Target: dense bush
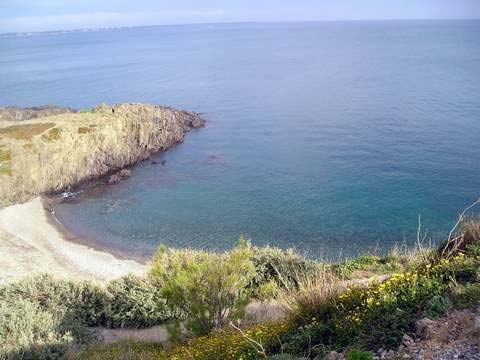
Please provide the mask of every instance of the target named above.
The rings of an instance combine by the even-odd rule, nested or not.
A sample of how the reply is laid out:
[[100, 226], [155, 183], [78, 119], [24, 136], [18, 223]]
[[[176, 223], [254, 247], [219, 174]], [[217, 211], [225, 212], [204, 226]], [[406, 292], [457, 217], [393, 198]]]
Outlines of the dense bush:
[[253, 284], [255, 286], [259, 286], [273, 282], [281, 285], [285, 283], [291, 284], [296, 282], [299, 273], [306, 275], [315, 273], [320, 267], [325, 266], [316, 261], [310, 260], [291, 249], [285, 250], [274, 247], [264, 247], [262, 248], [254, 247], [251, 258], [255, 266], [256, 274]]
[[90, 282], [85, 281], [79, 282], [57, 279], [47, 274], [43, 274], [16, 282], [0, 288], [0, 301], [14, 301], [17, 299], [25, 299], [31, 302], [40, 309], [62, 317], [67, 317], [73, 320], [78, 321], [86, 325], [95, 325], [102, 321], [104, 316], [104, 305], [108, 298], [105, 289]]
[[166, 300], [161, 296], [162, 286], [158, 279], [147, 277], [141, 277], [128, 275], [117, 280], [110, 282], [107, 287], [108, 299], [105, 303], [104, 309], [105, 313], [105, 325], [115, 328], [121, 328], [125, 327], [134, 328], [149, 327], [173, 318], [177, 319], [182, 317], [182, 313], [174, 308], [169, 308], [166, 304]]
[[452, 303], [450, 299], [445, 295], [436, 295], [427, 301], [426, 305], [425, 312], [428, 318], [436, 320], [446, 315], [448, 311], [452, 308]]
[[480, 283], [468, 283], [464, 284], [458, 284], [450, 291], [449, 296], [452, 302], [454, 308], [459, 309], [463, 309], [472, 308], [477, 305], [480, 301]]
[[57, 314], [46, 311], [36, 304], [24, 299], [19, 299], [0, 302], [0, 358], [13, 359], [26, 359], [35, 357], [40, 359], [61, 358], [62, 355], [74, 340], [74, 335], [67, 328], [70, 326], [65, 326], [63, 318]]
[[45, 274], [19, 281], [0, 288], [0, 358], [3, 356], [28, 358], [34, 355], [40, 358], [44, 355], [49, 358], [62, 355], [69, 345], [88, 343], [94, 338], [94, 333], [87, 327], [98, 326], [121, 327], [145, 327], [160, 323], [173, 317], [179, 318], [181, 314], [166, 307], [165, 301], [160, 294], [160, 287], [157, 280], [129, 275], [112, 282], [106, 286], [99, 286], [87, 281], [79, 282], [57, 279]]
[[[183, 311], [187, 315], [186, 324], [187, 329], [197, 335], [207, 334], [210, 330], [220, 328], [231, 320], [243, 319], [246, 306], [250, 300], [251, 291], [248, 287], [255, 275], [255, 267], [251, 260], [252, 252], [250, 245], [242, 240], [238, 247], [228, 252], [221, 254], [211, 253], [200, 251], [183, 251], [169, 250], [160, 246], [153, 262], [151, 272], [152, 276], [159, 279], [163, 284], [161, 294], [166, 298], [170, 305]], [[173, 330], [178, 330], [179, 322], [173, 322]]]

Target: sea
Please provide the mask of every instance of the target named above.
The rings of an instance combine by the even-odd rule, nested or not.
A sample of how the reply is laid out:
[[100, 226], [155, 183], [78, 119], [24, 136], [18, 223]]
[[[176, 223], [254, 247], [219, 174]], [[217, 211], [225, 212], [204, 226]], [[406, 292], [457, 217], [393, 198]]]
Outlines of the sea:
[[191, 131], [181, 144], [132, 168], [133, 176], [115, 186], [102, 185], [78, 190], [74, 196], [56, 207], [56, 215], [71, 233], [95, 247], [106, 248], [131, 258], [149, 259], [160, 244], [175, 247], [225, 251], [236, 245], [241, 234], [255, 245], [291, 248], [314, 258], [336, 259], [373, 251], [384, 253], [396, 246], [415, 246], [418, 232], [426, 242], [438, 243], [446, 237], [462, 209], [480, 197], [480, 21], [471, 20], [384, 21], [211, 24], [125, 28], [82, 31], [0, 35], [0, 105], [34, 106], [52, 103], [84, 110], [100, 103], [140, 102], [164, 105], [199, 112], [207, 122], [205, 128]]

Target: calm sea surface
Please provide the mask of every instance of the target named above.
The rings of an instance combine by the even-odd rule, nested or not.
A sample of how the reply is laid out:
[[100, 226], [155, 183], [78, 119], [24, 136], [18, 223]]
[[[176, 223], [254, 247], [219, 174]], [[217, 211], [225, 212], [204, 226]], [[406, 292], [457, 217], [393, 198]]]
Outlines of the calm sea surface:
[[387, 22], [355, 22], [218, 25], [154, 27], [85, 32], [0, 36], [0, 105], [32, 106], [50, 103], [80, 108], [91, 107], [102, 102], [143, 102], [169, 105], [203, 113], [208, 122], [206, 128], [189, 133], [184, 144], [151, 160], [166, 160], [164, 167], [146, 162], [133, 168], [134, 176], [118, 185], [96, 188], [82, 193], [56, 210], [59, 218], [74, 233], [100, 246], [112, 248], [132, 257], [151, 256], [159, 243], [180, 247], [229, 249], [243, 233], [255, 243], [297, 248], [314, 256], [350, 255], [376, 247], [384, 250], [399, 242], [415, 242], [418, 214], [433, 241], [445, 236], [460, 210], [480, 196], [480, 21], [391, 21]]

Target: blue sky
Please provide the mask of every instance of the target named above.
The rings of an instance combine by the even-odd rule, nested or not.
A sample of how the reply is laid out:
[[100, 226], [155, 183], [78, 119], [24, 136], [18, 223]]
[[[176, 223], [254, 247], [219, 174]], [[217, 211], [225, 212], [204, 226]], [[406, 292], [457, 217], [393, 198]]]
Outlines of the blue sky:
[[206, 0], [202, 1], [192, 0], [92, 0], [0, 0], [0, 32], [40, 31], [85, 28], [197, 23], [259, 21], [363, 20], [378, 19], [446, 19], [480, 18], [480, 0], [301, 0]]

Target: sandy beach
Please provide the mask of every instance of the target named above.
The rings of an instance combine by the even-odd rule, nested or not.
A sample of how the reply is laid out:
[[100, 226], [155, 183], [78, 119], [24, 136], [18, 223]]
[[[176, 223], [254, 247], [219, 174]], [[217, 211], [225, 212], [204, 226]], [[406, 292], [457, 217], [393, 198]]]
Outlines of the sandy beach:
[[100, 281], [110, 280], [129, 273], [139, 274], [147, 271], [147, 266], [132, 260], [121, 259], [107, 252], [97, 250], [67, 239], [64, 233], [51, 221], [40, 196], [26, 203], [15, 205], [0, 209], [0, 284], [29, 275], [46, 272], [62, 277], [78, 279], [94, 279]]

